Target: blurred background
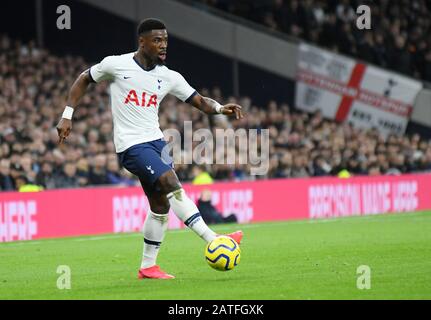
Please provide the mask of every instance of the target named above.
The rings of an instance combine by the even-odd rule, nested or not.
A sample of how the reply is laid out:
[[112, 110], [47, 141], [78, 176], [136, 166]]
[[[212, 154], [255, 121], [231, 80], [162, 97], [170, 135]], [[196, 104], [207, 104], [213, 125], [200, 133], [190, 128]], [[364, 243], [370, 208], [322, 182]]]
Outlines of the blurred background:
[[[219, 101], [241, 103], [248, 115], [242, 120], [228, 121], [222, 117], [211, 119], [169, 95], [163, 102], [160, 112], [161, 129], [175, 128], [182, 132], [184, 120], [193, 120], [193, 128], [246, 128], [270, 130], [270, 165], [268, 173], [262, 176], [250, 176], [248, 164], [203, 166], [183, 165], [177, 161], [176, 170], [181, 181], [192, 181], [204, 172], [211, 181], [233, 181], [322, 176], [385, 175], [431, 171], [431, 93], [430, 89], [431, 71], [430, 1], [423, 0], [403, 1], [258, 0], [254, 1], [234, 0], [177, 1], [171, 0], [147, 1], [86, 0], [78, 1], [2, 1], [0, 15], [0, 191], [71, 188], [101, 185], [136, 186], [137, 182], [130, 174], [119, 168], [112, 140], [112, 125], [107, 84], [92, 86], [74, 116], [73, 133], [65, 146], [58, 146], [55, 127], [65, 105], [68, 90], [78, 74], [108, 55], [125, 53], [137, 50], [136, 28], [139, 21], [148, 17], [158, 17], [166, 23], [169, 34], [168, 67], [178, 71], [201, 93]], [[381, 115], [376, 123], [363, 106], [356, 106], [354, 116], [360, 114], [362, 125], [348, 117], [340, 117], [327, 111], [338, 107], [343, 95], [326, 99], [328, 87], [313, 88], [303, 74], [298, 71], [305, 68], [311, 70], [321, 62], [329, 76], [348, 85], [349, 76], [355, 66], [366, 66], [390, 85], [382, 84], [373, 97], [389, 103], [391, 96], [396, 96], [396, 83], [407, 83], [400, 90], [400, 100], [407, 91], [410, 98], [396, 106], [410, 108], [396, 123], [390, 123], [391, 115]], [[372, 30], [361, 30], [356, 27], [357, 7], [362, 4], [370, 5]], [[58, 29], [57, 22], [63, 12], [56, 12], [61, 5], [70, 7], [71, 29]], [[305, 107], [297, 101], [323, 100]], [[368, 83], [373, 83], [372, 75], [365, 73]], [[303, 98], [299, 88], [300, 84], [305, 86]]]

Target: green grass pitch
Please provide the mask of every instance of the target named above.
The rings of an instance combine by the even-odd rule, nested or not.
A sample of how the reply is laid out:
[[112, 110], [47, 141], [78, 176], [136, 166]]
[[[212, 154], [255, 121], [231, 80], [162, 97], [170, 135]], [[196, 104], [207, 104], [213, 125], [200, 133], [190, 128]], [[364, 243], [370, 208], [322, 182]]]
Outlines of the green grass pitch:
[[[240, 266], [231, 271], [223, 272], [212, 270], [204, 260], [204, 243], [189, 230], [169, 231], [160, 252], [158, 261], [162, 268], [176, 276], [175, 280], [137, 280], [136, 276], [141, 257], [142, 239], [141, 234], [129, 234], [43, 240], [0, 244], [0, 299], [239, 299], [431, 299], [431, 212], [343, 218], [329, 220], [277, 222], [244, 225], [240, 226], [245, 233]], [[371, 272], [371, 289], [362, 291], [357, 288], [357, 268], [361, 265], [369, 265]], [[58, 290], [56, 283], [60, 275], [56, 273], [58, 265], [68, 265], [71, 270], [71, 290]], [[219, 233], [232, 232], [239, 227], [235, 225], [224, 225], [213, 228]]]

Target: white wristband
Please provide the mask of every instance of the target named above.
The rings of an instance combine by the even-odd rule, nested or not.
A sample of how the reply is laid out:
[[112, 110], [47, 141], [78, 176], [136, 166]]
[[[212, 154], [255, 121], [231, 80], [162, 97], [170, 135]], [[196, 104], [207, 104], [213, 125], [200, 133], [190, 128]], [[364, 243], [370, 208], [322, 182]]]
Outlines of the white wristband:
[[72, 119], [73, 111], [74, 113], [74, 108], [70, 107], [71, 106], [66, 106], [62, 115], [62, 119], [63, 118], [71, 120]]
[[221, 112], [221, 110], [223, 106], [221, 105], [217, 102], [216, 101], [215, 111], [220, 114]]

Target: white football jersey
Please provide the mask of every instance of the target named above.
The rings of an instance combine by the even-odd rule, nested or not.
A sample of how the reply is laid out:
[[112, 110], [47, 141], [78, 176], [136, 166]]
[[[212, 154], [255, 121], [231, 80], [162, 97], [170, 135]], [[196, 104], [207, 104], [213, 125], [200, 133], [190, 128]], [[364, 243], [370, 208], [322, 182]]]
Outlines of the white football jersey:
[[117, 154], [134, 145], [159, 139], [164, 137], [159, 125], [158, 111], [160, 102], [169, 92], [184, 102], [192, 97], [196, 92], [178, 72], [171, 70], [165, 66], [159, 65], [148, 71], [144, 70], [134, 58], [134, 52], [126, 54], [106, 57], [99, 63], [90, 68], [89, 73], [93, 81], [98, 82], [105, 80], [110, 81], [110, 92], [114, 131], [114, 142]]

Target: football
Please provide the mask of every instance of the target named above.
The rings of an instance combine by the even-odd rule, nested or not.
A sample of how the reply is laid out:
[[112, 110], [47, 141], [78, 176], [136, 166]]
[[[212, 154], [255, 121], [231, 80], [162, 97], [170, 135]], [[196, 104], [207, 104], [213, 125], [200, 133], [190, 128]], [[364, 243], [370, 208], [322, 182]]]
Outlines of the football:
[[219, 236], [209, 243], [207, 245], [205, 249], [205, 255], [207, 263], [213, 268], [220, 271], [226, 271], [231, 270], [239, 264], [240, 260], [240, 248], [237, 242], [231, 238], [226, 236]]

